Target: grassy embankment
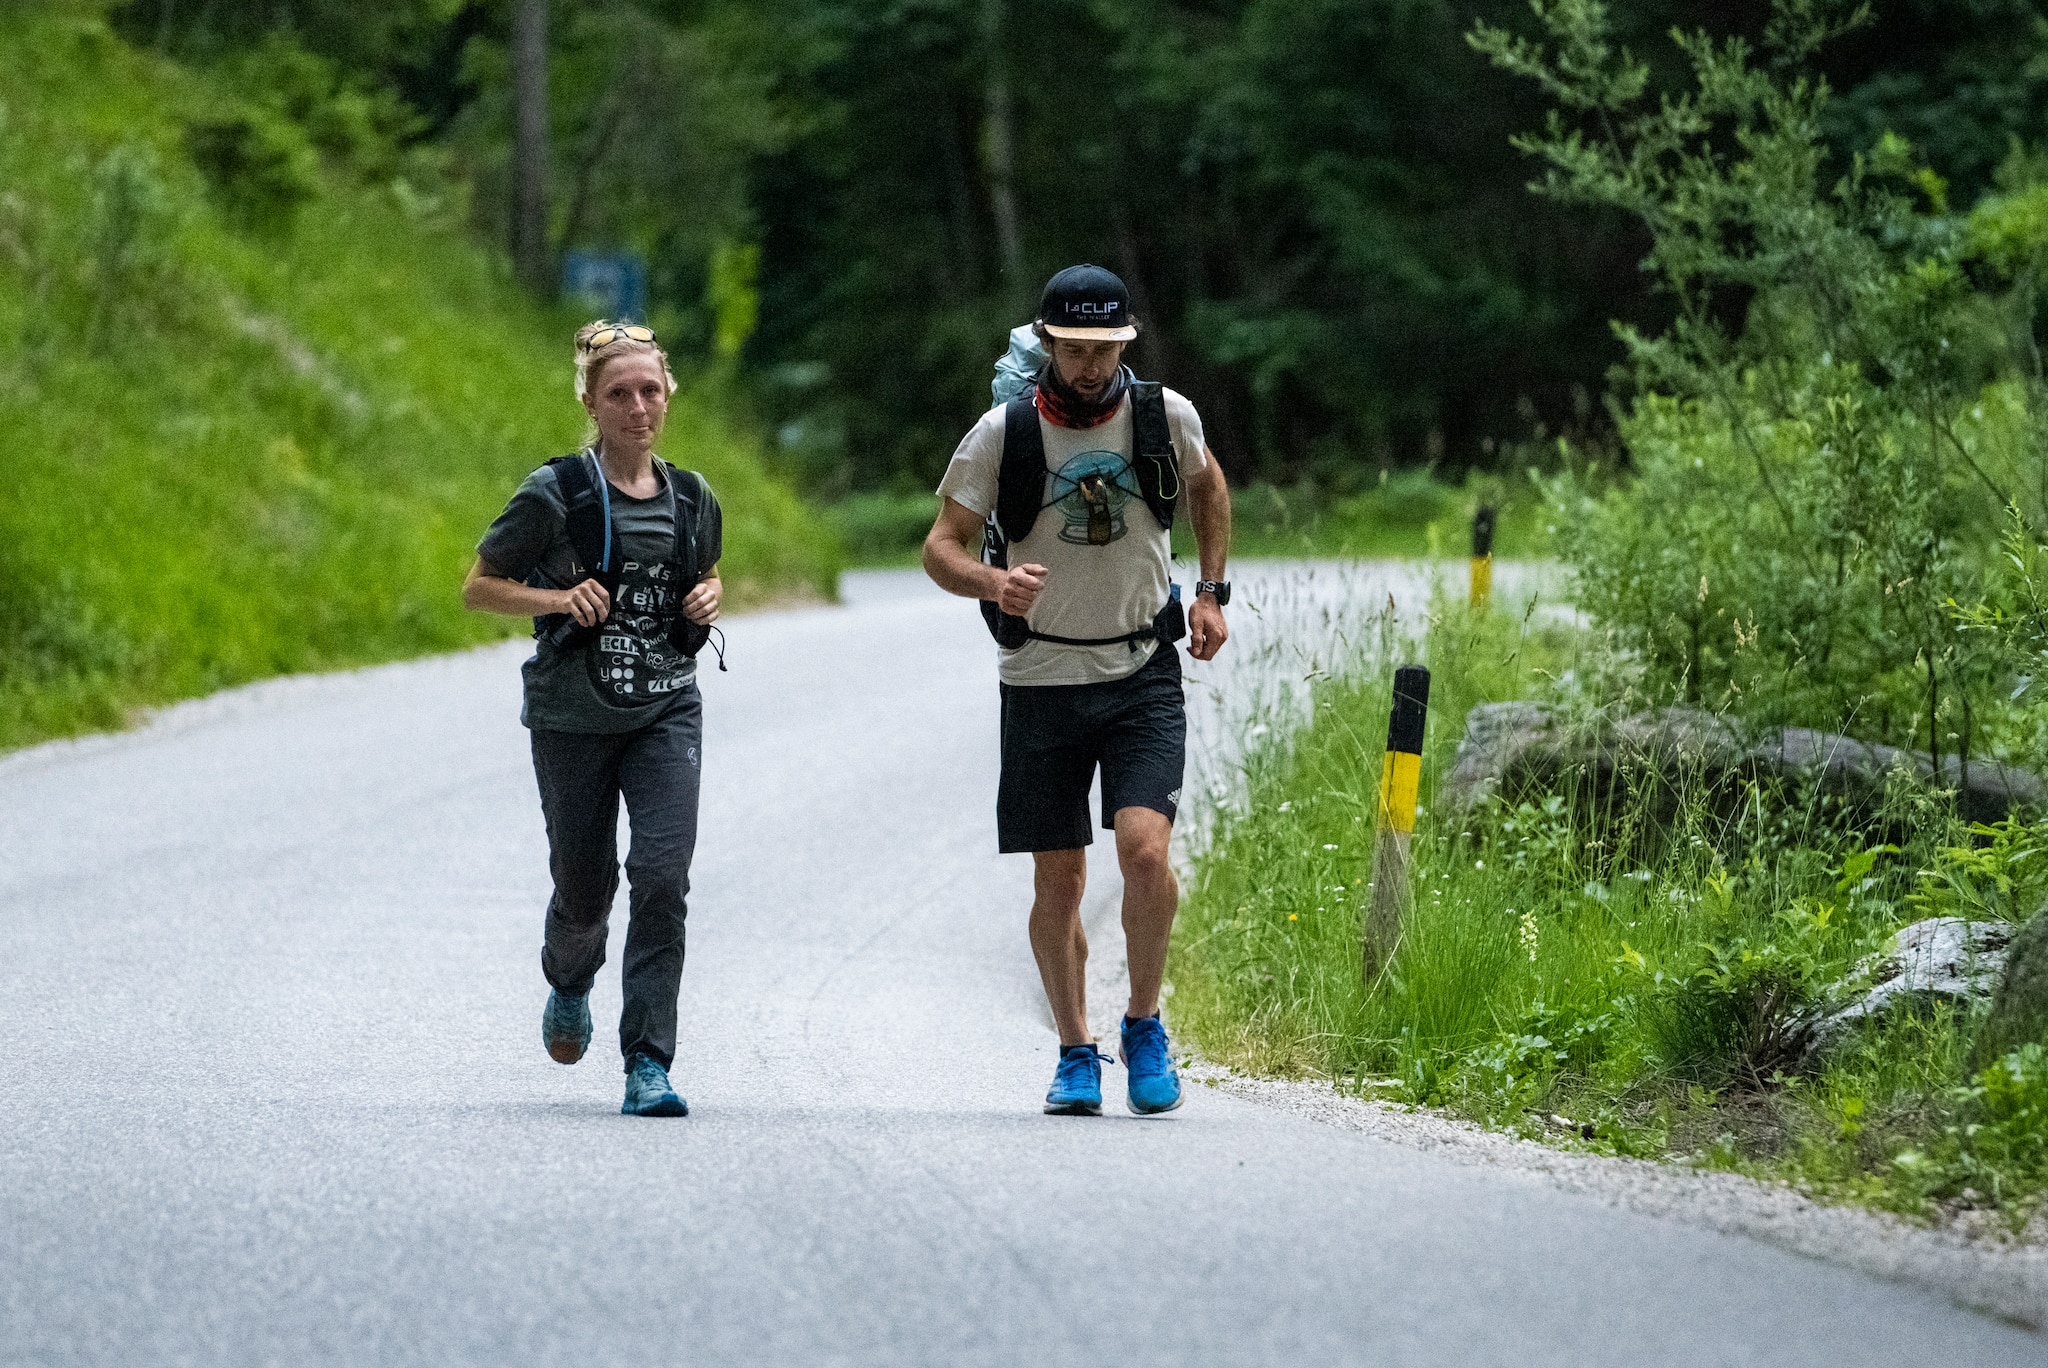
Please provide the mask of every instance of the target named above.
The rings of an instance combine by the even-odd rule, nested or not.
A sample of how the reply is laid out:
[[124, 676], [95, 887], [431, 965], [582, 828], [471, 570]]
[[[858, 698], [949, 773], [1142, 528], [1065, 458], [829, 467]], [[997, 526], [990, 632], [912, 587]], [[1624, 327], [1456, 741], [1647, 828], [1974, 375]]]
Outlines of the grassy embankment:
[[[246, 183], [292, 173], [309, 193], [291, 212], [254, 216], [194, 163], [194, 131], [247, 116], [238, 94], [118, 41], [91, 12], [9, 9], [0, 19], [0, 425], [8, 434], [0, 544], [0, 748], [124, 723], [136, 709], [272, 674], [350, 666], [461, 646], [519, 631], [518, 625], [462, 612], [455, 592], [477, 537], [526, 471], [577, 443], [583, 418], [570, 391], [567, 340], [576, 319], [529, 303], [441, 207], [404, 184], [366, 182], [321, 160], [293, 129], [267, 118]], [[678, 395], [663, 453], [705, 473], [727, 508], [725, 576], [736, 603], [833, 590], [838, 554], [831, 533], [763, 469], [753, 440], [730, 426], [708, 390]], [[303, 164], [264, 167], [261, 156], [291, 153]]]
[[[1546, 554], [1549, 540], [1541, 503], [1533, 489], [1487, 477], [1474, 478], [1461, 488], [1435, 479], [1426, 471], [1409, 469], [1355, 495], [1335, 497], [1310, 487], [1286, 489], [1258, 482], [1233, 489], [1233, 558], [1305, 558], [1462, 557], [1470, 551], [1470, 519], [1482, 496], [1501, 509], [1495, 548], [1497, 556], [1526, 558]], [[933, 495], [875, 493], [850, 496], [822, 510], [843, 541], [851, 563], [875, 566], [915, 565], [938, 506]], [[1174, 555], [1193, 557], [1195, 543], [1183, 513], [1173, 532]]]
[[[1172, 964], [1174, 1024], [1208, 1057], [1257, 1073], [1324, 1075], [1383, 1098], [1439, 1107], [1559, 1143], [1785, 1178], [1826, 1199], [1860, 1201], [1922, 1216], [1971, 1210], [2017, 1229], [2037, 1210], [2048, 1179], [2048, 1062], [2038, 1045], [1982, 1069], [1968, 1062], [1973, 1020], [1947, 1010], [1901, 1020], [1854, 1043], [1813, 1072], [1772, 1057], [1788, 1017], [1900, 925], [1932, 915], [2020, 920], [2048, 893], [2048, 829], [1965, 832], [1940, 797], [1900, 789], [1888, 812], [1855, 823], [1798, 796], [1752, 789], [1732, 814], [1687, 790], [1662, 824], [1641, 807], [1593, 813], [1566, 795], [1461, 816], [1430, 801], [1476, 702], [1535, 695], [1574, 709], [1627, 706], [1626, 688], [1590, 633], [1438, 603], [1425, 639], [1369, 631], [1347, 667], [1315, 685], [1313, 721], [1296, 730], [1270, 701], [1242, 723], [1253, 741], [1240, 796], [1228, 800], [1191, 879]], [[1422, 816], [1415, 834], [1414, 908], [1393, 966], [1370, 985], [1361, 977], [1359, 943], [1393, 663], [1421, 659], [1433, 672]]]

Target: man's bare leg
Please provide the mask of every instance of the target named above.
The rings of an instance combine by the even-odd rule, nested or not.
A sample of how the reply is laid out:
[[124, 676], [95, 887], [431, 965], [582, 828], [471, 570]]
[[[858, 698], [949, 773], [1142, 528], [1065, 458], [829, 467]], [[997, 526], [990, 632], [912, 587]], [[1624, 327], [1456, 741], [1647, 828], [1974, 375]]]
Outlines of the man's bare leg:
[[1164, 814], [1150, 808], [1134, 806], [1119, 809], [1113, 817], [1119, 863], [1124, 882], [1122, 913], [1130, 986], [1127, 1016], [1134, 1020], [1157, 1013], [1171, 932], [1178, 906], [1178, 885], [1168, 857], [1172, 821]]
[[1035, 896], [1029, 923], [1029, 935], [1049, 1005], [1064, 1048], [1091, 1043], [1085, 1000], [1087, 944], [1080, 911], [1087, 873], [1085, 849], [1034, 852]]

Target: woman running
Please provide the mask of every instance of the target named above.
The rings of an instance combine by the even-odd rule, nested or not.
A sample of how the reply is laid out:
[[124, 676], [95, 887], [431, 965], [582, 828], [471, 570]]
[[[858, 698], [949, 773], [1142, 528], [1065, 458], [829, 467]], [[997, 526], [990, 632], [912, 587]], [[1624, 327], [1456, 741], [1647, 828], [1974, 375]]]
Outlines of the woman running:
[[687, 1105], [670, 1084], [685, 939], [686, 898], [698, 818], [702, 713], [694, 660], [720, 610], [721, 511], [703, 479], [653, 455], [676, 383], [652, 330], [600, 320], [577, 331], [574, 387], [591, 419], [583, 452], [550, 461], [527, 477], [485, 535], [462, 591], [467, 608], [535, 619], [536, 651], [525, 663], [522, 722], [527, 726], [549, 842], [554, 891], [546, 912], [542, 970], [552, 988], [542, 1019], [543, 1043], [553, 1060], [573, 1065], [593, 1037], [588, 994], [605, 957], [609, 915], [618, 881], [615, 834], [621, 797], [630, 818], [630, 920], [625, 949], [620, 1037], [626, 1072], [625, 1114], [686, 1116]]

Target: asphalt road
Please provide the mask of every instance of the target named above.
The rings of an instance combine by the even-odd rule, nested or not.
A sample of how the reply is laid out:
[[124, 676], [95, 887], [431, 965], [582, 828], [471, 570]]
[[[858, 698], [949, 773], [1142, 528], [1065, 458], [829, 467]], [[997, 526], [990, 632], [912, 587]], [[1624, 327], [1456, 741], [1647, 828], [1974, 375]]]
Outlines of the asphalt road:
[[[732, 673], [707, 677], [706, 796], [675, 1079], [693, 1105], [688, 1120], [622, 1118], [615, 1041], [618, 943], [595, 995], [598, 1043], [575, 1069], [549, 1063], [537, 1040], [544, 841], [517, 703], [519, 644], [351, 675], [279, 682], [185, 707], [138, 733], [0, 759], [0, 1362], [12, 1364], [1210, 1363], [1856, 1365], [2048, 1362], [2044, 1340], [1910, 1289], [1325, 1128], [1199, 1088], [1172, 1117], [1044, 1118], [1038, 1108], [1056, 1055], [1024, 937], [1029, 861], [993, 854], [996, 702], [992, 650], [972, 609], [904, 574], [857, 577], [847, 607], [761, 615], [731, 623]], [[1091, 915], [1113, 925], [1114, 879], [1103, 879]], [[1261, 616], [1238, 612], [1249, 649]]]

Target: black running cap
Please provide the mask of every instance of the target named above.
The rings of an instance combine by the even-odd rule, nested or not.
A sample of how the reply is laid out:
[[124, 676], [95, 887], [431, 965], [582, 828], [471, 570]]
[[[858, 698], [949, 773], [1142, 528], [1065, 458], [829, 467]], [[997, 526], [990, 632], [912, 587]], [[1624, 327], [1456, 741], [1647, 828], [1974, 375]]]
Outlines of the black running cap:
[[1390, 715], [1387, 750], [1418, 755], [1422, 752], [1430, 679], [1429, 671], [1422, 666], [1404, 665], [1396, 669], [1393, 687], [1393, 705]]
[[1059, 338], [1098, 341], [1130, 341], [1138, 335], [1131, 315], [1129, 293], [1123, 282], [1111, 271], [1084, 263], [1064, 269], [1049, 279], [1042, 295], [1039, 320], [1049, 335]]

